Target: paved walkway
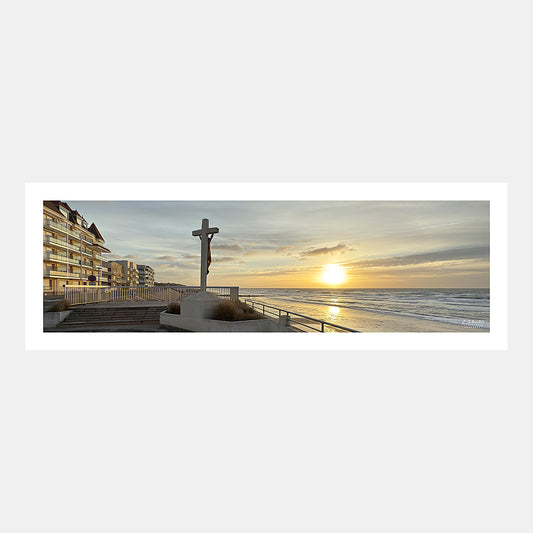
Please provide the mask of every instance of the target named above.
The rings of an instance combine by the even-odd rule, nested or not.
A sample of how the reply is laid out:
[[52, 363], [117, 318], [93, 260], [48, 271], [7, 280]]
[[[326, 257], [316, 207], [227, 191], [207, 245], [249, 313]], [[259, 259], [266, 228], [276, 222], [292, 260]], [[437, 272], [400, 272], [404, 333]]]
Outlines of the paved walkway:
[[174, 328], [170, 326], [154, 324], [137, 324], [139, 325], [125, 326], [121, 325], [113, 326], [101, 326], [81, 327], [77, 328], [75, 327], [63, 328], [59, 325], [58, 327], [44, 328], [44, 332], [56, 332], [60, 333], [77, 332], [124, 332], [128, 333], [141, 332], [153, 332], [157, 333], [170, 332], [176, 333], [191, 332], [189, 331], [178, 328]]

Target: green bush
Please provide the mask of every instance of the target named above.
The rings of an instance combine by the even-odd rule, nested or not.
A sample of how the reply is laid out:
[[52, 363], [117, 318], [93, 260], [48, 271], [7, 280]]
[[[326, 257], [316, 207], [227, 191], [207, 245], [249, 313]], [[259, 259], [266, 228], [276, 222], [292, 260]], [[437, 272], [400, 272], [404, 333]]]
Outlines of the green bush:
[[223, 301], [216, 305], [212, 312], [211, 319], [225, 321], [255, 320], [264, 318], [263, 316], [244, 303], [239, 301], [234, 301], [226, 300], [228, 301]]
[[174, 314], [180, 314], [180, 303], [178, 302], [174, 302], [176, 303], [169, 303], [167, 307], [167, 313]]
[[50, 312], [60, 312], [65, 311], [70, 309], [71, 305], [69, 301], [65, 299], [62, 300], [54, 304], [49, 308], [45, 311]]

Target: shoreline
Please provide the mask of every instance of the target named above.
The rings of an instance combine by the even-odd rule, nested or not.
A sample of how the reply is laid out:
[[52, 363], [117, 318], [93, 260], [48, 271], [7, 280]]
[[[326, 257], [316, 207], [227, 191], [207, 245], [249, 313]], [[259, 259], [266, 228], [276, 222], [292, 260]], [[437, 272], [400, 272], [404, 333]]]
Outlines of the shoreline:
[[[393, 333], [406, 332], [430, 332], [489, 333], [490, 329], [469, 326], [465, 318], [465, 325], [454, 324], [417, 318], [405, 317], [376, 311], [362, 310], [315, 304], [310, 304], [303, 302], [289, 302], [278, 298], [261, 297], [253, 300], [260, 302], [314, 318], [354, 329], [360, 332], [389, 332]], [[325, 308], [320, 312], [321, 307]]]

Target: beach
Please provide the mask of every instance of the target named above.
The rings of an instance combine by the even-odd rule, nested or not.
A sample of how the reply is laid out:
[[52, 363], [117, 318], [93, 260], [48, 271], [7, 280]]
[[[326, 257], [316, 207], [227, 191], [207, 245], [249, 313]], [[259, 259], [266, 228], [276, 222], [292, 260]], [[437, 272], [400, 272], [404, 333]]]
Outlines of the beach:
[[[366, 291], [332, 290], [326, 291], [303, 289], [298, 290], [284, 289], [243, 289], [243, 299], [248, 295], [255, 302], [260, 302], [271, 306], [363, 332], [446, 332], [485, 333], [490, 331], [488, 316], [488, 301], [484, 292], [439, 290], [425, 291], [408, 291], [396, 290]], [[325, 331], [336, 331], [326, 326]]]

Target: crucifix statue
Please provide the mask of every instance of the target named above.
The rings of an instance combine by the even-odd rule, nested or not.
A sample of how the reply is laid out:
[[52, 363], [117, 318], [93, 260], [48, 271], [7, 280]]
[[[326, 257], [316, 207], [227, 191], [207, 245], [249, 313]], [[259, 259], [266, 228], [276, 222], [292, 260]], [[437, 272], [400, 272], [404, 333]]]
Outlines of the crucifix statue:
[[214, 234], [219, 232], [219, 228], [209, 228], [209, 219], [202, 219], [202, 228], [192, 232], [192, 236], [199, 236], [201, 241], [201, 267], [200, 290], [205, 292], [207, 285], [207, 275], [209, 272], [209, 266], [211, 262], [211, 253], [210, 244]]

